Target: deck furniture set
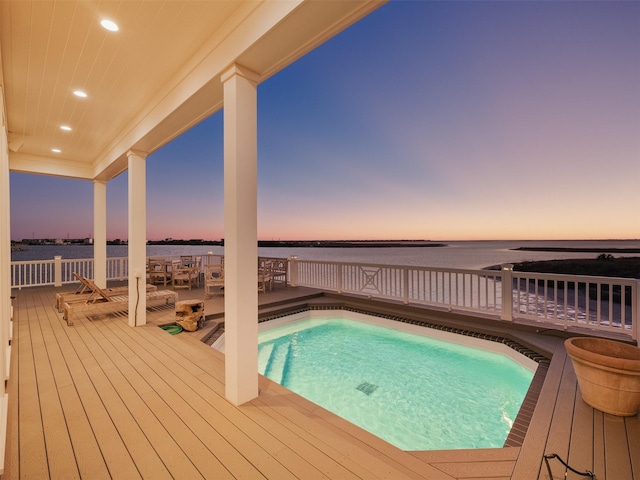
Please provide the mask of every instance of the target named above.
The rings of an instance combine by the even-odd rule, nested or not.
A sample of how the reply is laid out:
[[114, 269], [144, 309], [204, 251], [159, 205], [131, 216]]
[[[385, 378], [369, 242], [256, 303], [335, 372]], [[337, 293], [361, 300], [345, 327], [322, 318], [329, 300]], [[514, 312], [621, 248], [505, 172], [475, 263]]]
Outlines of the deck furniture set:
[[147, 268], [147, 273], [151, 284], [157, 284], [161, 283], [165, 286], [170, 283], [173, 288], [186, 288], [191, 289], [193, 285], [200, 286], [200, 279], [202, 267], [202, 257], [198, 256], [182, 255], [179, 260], [168, 260], [164, 258], [149, 258]]
[[[202, 257], [181, 256], [179, 260], [168, 260], [164, 258], [149, 258], [147, 267], [148, 283], [145, 290], [147, 303], [157, 301], [174, 304], [179, 300], [175, 289], [184, 288], [190, 289], [194, 286], [200, 287], [201, 277], [203, 273], [205, 299], [217, 294], [224, 294], [224, 284], [225, 278], [224, 263], [202, 265]], [[126, 311], [129, 305], [128, 286], [109, 288], [100, 288], [91, 280], [74, 273], [80, 285], [75, 291], [56, 293], [56, 309], [61, 312], [68, 325], [73, 325], [73, 315], [77, 310], [84, 313], [116, 311]], [[259, 258], [258, 263], [258, 292], [265, 293], [272, 290], [275, 283], [287, 283], [287, 260]], [[159, 290], [156, 284], [171, 285], [174, 290]]]
[[[219, 264], [208, 264], [204, 266], [204, 277], [205, 299], [217, 294], [224, 294], [224, 263]], [[258, 263], [258, 278], [257, 282], [258, 292], [265, 293], [272, 290], [276, 276], [274, 269], [274, 265], [273, 261], [260, 259]]]

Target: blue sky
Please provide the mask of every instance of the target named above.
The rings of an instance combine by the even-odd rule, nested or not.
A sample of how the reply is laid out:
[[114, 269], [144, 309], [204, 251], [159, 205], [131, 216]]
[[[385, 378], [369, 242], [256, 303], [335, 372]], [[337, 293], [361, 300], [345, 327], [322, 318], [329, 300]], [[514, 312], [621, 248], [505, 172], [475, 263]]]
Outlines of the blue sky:
[[[392, 1], [258, 87], [258, 234], [261, 239], [421, 239], [444, 240], [503, 239], [640, 239], [640, 1], [488, 2]], [[222, 115], [221, 111], [147, 158], [147, 238], [224, 238]], [[11, 239], [92, 237], [92, 186], [91, 182], [11, 173]], [[127, 173], [107, 184], [108, 239], [127, 238]]]

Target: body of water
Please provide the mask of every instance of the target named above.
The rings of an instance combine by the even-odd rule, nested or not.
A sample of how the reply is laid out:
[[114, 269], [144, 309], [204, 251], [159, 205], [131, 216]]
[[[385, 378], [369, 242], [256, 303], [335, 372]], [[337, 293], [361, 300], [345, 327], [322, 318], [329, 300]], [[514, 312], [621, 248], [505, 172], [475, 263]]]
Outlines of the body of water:
[[[442, 242], [448, 246], [442, 247], [335, 248], [308, 247], [304, 248], [275, 247], [259, 249], [259, 255], [284, 258], [295, 255], [302, 260], [315, 260], [437, 267], [446, 268], [481, 269], [493, 265], [526, 261], [579, 258], [596, 258], [600, 253], [588, 252], [546, 252], [513, 250], [520, 247], [537, 248], [608, 248], [612, 249], [629, 248], [640, 248], [640, 240], [611, 240], [609, 241], [462, 241]], [[66, 246], [48, 245], [46, 246], [29, 246], [27, 250], [12, 252], [12, 261], [47, 260], [59, 255], [66, 259], [81, 258], [91, 258], [93, 254], [93, 247], [89, 245], [72, 245]], [[147, 249], [147, 256], [178, 256], [182, 254], [204, 255], [210, 252], [214, 254], [224, 254], [223, 246], [181, 246], [149, 245]], [[127, 257], [127, 245], [108, 245], [107, 252], [108, 257]], [[640, 256], [640, 254], [620, 253], [613, 252], [613, 256]]]

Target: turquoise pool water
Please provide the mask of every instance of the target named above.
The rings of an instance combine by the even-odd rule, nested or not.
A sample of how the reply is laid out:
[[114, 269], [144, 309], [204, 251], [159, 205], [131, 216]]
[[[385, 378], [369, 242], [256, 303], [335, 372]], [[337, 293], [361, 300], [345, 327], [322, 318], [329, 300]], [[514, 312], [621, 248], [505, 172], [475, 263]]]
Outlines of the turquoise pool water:
[[404, 450], [423, 450], [502, 447], [533, 377], [531, 371], [504, 355], [351, 320], [330, 318], [302, 320], [259, 332], [259, 372], [269, 378]]

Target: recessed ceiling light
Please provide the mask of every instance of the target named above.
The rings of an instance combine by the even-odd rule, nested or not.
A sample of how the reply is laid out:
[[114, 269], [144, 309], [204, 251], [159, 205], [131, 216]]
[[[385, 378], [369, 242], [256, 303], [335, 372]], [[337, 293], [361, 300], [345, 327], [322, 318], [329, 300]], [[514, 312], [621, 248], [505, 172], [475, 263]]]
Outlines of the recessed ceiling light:
[[119, 30], [119, 29], [118, 25], [114, 22], [110, 20], [106, 19], [105, 19], [100, 22], [100, 23], [104, 28], [110, 31], [114, 32]]
[[76, 90], [72, 93], [77, 96], [82, 98], [86, 98], [87, 96], [87, 95], [84, 91], [80, 90]]
[[66, 125], [61, 125], [60, 128], [61, 130], [68, 131], [72, 131], [72, 128], [70, 126]]
[[54, 153], [61, 153], [61, 150], [56, 148], [52, 148], [51, 151]]

